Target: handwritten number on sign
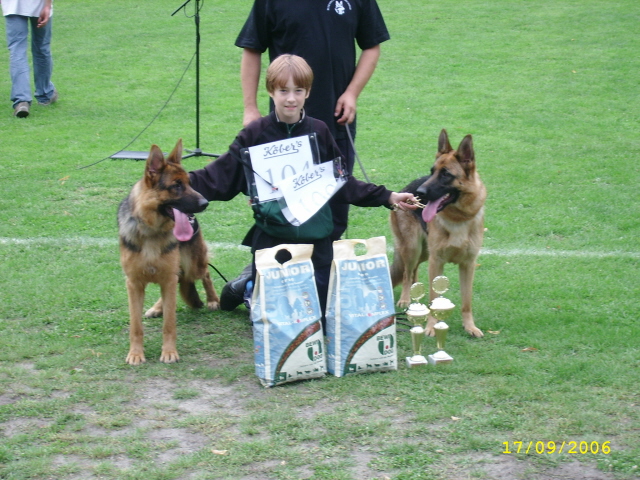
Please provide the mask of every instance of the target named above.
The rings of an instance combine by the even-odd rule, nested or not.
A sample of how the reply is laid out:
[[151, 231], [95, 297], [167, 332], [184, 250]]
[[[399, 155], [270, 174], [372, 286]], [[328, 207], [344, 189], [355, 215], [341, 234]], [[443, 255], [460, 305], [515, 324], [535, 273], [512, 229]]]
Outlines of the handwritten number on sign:
[[335, 186], [329, 185], [325, 186], [325, 193], [318, 191], [313, 192], [310, 198], [306, 199], [298, 198], [298, 205], [308, 212], [315, 214], [318, 210], [318, 208], [323, 206], [331, 197], [335, 190]]
[[[296, 170], [294, 166], [289, 164], [287, 164], [282, 167], [280, 177], [274, 181], [273, 173], [271, 168], [267, 169], [266, 172], [268, 176], [268, 180], [271, 185], [286, 178], [297, 174]], [[309, 170], [310, 166], [309, 162], [305, 162], [302, 167], [302, 171]]]

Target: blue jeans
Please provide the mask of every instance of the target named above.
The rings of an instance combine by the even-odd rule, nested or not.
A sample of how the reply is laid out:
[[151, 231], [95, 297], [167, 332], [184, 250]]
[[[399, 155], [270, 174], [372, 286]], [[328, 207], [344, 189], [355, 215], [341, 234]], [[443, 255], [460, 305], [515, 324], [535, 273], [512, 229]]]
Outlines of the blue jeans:
[[5, 16], [7, 43], [10, 55], [10, 74], [12, 83], [11, 98], [14, 107], [19, 102], [32, 102], [30, 78], [30, 69], [28, 55], [28, 39], [29, 22], [31, 26], [31, 48], [33, 60], [35, 91], [35, 97], [38, 102], [48, 102], [53, 95], [55, 89], [51, 79], [53, 64], [50, 46], [52, 27], [52, 17], [43, 28], [37, 28], [38, 18], [15, 15]]

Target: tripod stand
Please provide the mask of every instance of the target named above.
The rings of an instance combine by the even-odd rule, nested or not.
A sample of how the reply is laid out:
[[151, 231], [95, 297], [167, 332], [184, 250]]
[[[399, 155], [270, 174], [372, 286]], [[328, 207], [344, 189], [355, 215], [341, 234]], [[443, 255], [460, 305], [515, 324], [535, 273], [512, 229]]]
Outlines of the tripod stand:
[[[199, 69], [200, 65], [200, 18], [201, 0], [195, 0], [195, 12], [194, 16], [196, 28], [196, 51], [195, 55], [196, 59], [196, 147], [192, 150], [185, 150], [189, 153], [181, 158], [185, 159], [196, 156], [218, 157], [221, 155], [202, 152], [200, 145], [200, 73]], [[148, 157], [148, 152], [122, 150], [108, 157], [114, 159], [125, 159], [144, 160]], [[173, 16], [186, 6], [192, 0], [187, 0], [170, 15]]]
[[[195, 0], [195, 12], [194, 17], [196, 29], [196, 147], [192, 150], [186, 150], [190, 153], [181, 158], [188, 158], [194, 156], [200, 156], [217, 157], [220, 155], [218, 154], [203, 153], [200, 147], [200, 18], [201, 0]], [[173, 12], [171, 16], [173, 16], [187, 5], [192, 0], [186, 0], [180, 7]]]

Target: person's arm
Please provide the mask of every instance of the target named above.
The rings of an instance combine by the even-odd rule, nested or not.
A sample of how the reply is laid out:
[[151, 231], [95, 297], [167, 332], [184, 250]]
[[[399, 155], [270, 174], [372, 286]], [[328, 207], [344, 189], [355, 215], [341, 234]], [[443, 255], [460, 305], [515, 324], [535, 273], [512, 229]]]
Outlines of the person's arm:
[[399, 208], [403, 210], [414, 210], [419, 207], [415, 204], [419, 201], [412, 193], [406, 192], [399, 192], [390, 191], [382, 185], [378, 185], [361, 181], [352, 176], [347, 176], [347, 185], [345, 185], [337, 191], [334, 198], [339, 203], [345, 203], [361, 207], [372, 207], [385, 206], [391, 209]]
[[362, 51], [353, 77], [346, 90], [339, 98], [336, 105], [335, 116], [339, 117], [337, 121], [341, 124], [350, 124], [355, 120], [357, 99], [373, 74], [380, 56], [380, 45], [375, 46]]
[[46, 0], [38, 18], [37, 28], [40, 28], [46, 25], [50, 18], [52, 2], [52, 0]]
[[191, 187], [203, 196], [210, 201], [228, 201], [232, 199], [240, 193], [244, 193], [246, 189], [246, 181], [244, 175], [244, 168], [232, 152], [226, 152], [219, 157], [202, 168], [189, 172], [189, 180]]
[[257, 102], [257, 94], [261, 69], [261, 53], [257, 50], [246, 48], [243, 49], [241, 64], [241, 83], [243, 95], [244, 109], [243, 126], [246, 126], [253, 121], [261, 117]]

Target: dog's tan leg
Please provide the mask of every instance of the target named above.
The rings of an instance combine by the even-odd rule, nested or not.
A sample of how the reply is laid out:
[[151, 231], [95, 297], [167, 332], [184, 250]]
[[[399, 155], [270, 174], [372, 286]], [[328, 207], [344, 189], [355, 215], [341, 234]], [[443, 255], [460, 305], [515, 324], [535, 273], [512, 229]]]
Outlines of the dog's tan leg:
[[205, 291], [206, 296], [207, 308], [212, 311], [219, 310], [219, 298], [216, 291], [210, 276], [208, 270], [203, 277], [202, 280]]
[[130, 330], [130, 349], [125, 361], [131, 365], [139, 365], [146, 362], [143, 347], [143, 336], [142, 313], [145, 291], [145, 284], [133, 283], [127, 278], [126, 283], [129, 302]]
[[406, 308], [411, 302], [410, 293], [410, 289], [413, 284], [419, 280], [419, 267], [428, 257], [428, 248], [424, 231], [406, 212], [391, 212], [398, 215], [405, 214], [409, 221], [405, 220], [405, 229], [401, 231], [397, 223], [397, 218], [394, 219], [396, 223], [392, 222], [394, 229], [395, 242], [393, 271], [396, 282], [402, 281], [402, 289], [400, 297], [397, 303], [398, 308]]
[[174, 363], [179, 361], [179, 356], [177, 350], [176, 312], [177, 292], [177, 275], [175, 278], [161, 286], [161, 292], [163, 303], [163, 340], [162, 351], [160, 361], [164, 363]]
[[404, 255], [401, 255], [401, 260], [403, 265], [402, 288], [401, 296], [397, 304], [398, 307], [405, 308], [411, 303], [410, 293], [410, 289], [413, 284], [418, 281], [418, 271], [422, 255], [422, 251], [418, 247], [404, 249]]
[[410, 296], [409, 289], [411, 284], [409, 276], [413, 274], [407, 263], [406, 252], [408, 249], [404, 235], [405, 235], [399, 223], [401, 221], [403, 212], [398, 212], [392, 211], [390, 214], [390, 224], [394, 237], [394, 251], [393, 262], [390, 269], [392, 283], [393, 287], [401, 283], [402, 289], [398, 302], [396, 303], [397, 307], [404, 309], [410, 304]]
[[401, 295], [398, 302], [397, 301], [397, 306], [404, 309], [408, 307], [411, 302], [410, 295], [410, 289], [412, 284], [415, 283], [417, 276], [417, 267], [409, 267], [405, 262], [405, 269], [403, 273], [402, 284], [402, 288]]
[[[394, 287], [399, 284], [401, 284], [402, 288], [400, 297], [396, 305], [402, 309], [404, 309], [410, 304], [409, 291], [407, 286], [408, 282], [410, 286], [410, 279], [407, 278], [410, 274], [408, 270], [404, 259], [400, 252], [400, 249], [396, 247], [394, 250], [393, 262], [390, 269], [391, 273], [392, 283]], [[396, 243], [400, 243], [400, 239], [396, 235]]]
[[482, 331], [475, 326], [472, 310], [472, 300], [473, 284], [475, 269], [475, 258], [473, 261], [459, 265], [459, 273], [461, 294], [462, 306], [462, 319], [465, 330], [471, 335], [478, 338], [484, 336]]
[[[429, 285], [429, 298], [431, 302], [437, 295], [432, 288], [432, 282], [434, 278], [438, 276], [443, 274], [444, 268], [444, 263], [432, 255], [431, 254], [428, 261]], [[436, 318], [429, 314], [426, 329], [426, 335], [431, 336], [435, 336], [435, 331], [433, 327], [438, 321]]]
[[160, 297], [156, 303], [155, 302], [154, 306], [147, 310], [144, 316], [147, 318], [154, 318], [161, 317], [163, 312], [163, 304], [162, 297]]

